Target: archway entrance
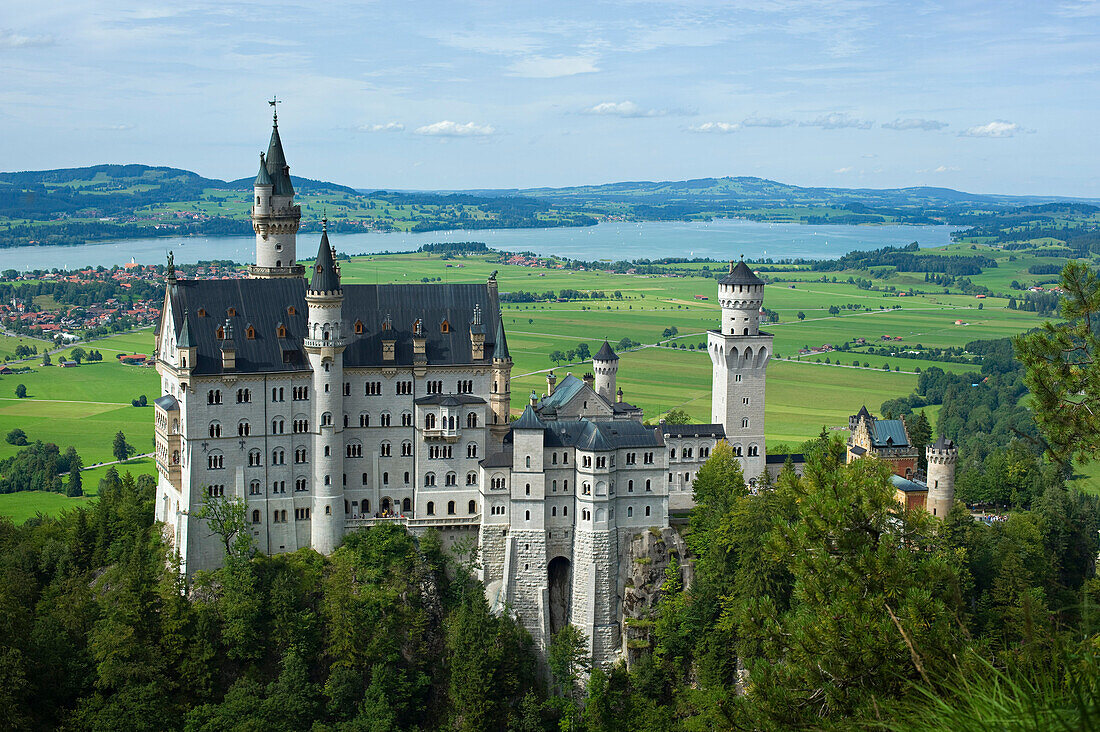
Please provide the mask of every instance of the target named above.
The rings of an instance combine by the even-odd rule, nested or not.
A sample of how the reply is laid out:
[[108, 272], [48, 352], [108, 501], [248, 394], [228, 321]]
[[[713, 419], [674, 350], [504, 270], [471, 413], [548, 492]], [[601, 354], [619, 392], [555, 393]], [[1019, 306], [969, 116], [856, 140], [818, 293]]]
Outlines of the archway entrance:
[[391, 503], [391, 499], [388, 497], [383, 497], [381, 504], [382, 513], [385, 515], [390, 513], [392, 504]]
[[571, 611], [571, 592], [572, 588], [571, 563], [567, 558], [559, 556], [552, 559], [548, 566], [548, 576], [550, 627], [551, 634], [556, 634], [569, 623]]

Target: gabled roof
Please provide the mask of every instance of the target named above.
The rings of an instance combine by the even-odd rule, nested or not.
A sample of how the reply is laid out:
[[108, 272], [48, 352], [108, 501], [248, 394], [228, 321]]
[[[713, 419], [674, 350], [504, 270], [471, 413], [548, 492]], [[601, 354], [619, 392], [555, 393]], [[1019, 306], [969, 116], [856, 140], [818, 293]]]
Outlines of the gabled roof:
[[569, 373], [567, 376], [557, 383], [552, 394], [542, 399], [539, 405], [539, 410], [550, 409], [556, 409], [566, 405], [585, 387], [585, 382]]
[[936, 450], [949, 450], [955, 447], [954, 441], [941, 434], [932, 447]]
[[153, 400], [154, 404], [165, 411], [177, 411], [179, 407], [178, 402], [174, 396], [169, 394], [167, 394]]
[[333, 251], [327, 235], [327, 221], [323, 221], [323, 229], [316, 260], [313, 266], [313, 274], [310, 282], [309, 291], [314, 292], [335, 292], [341, 290], [340, 274], [333, 255]]
[[873, 427], [872, 442], [875, 447], [908, 447], [909, 443], [902, 420], [874, 420]]
[[[240, 327], [250, 322], [255, 328], [255, 338], [237, 341], [235, 373], [248, 373], [310, 370], [301, 347], [306, 331], [306, 282], [299, 278], [216, 280], [180, 280], [168, 290], [175, 332], [182, 335], [187, 321], [188, 340], [198, 351], [193, 368], [196, 375], [221, 374], [221, 343], [216, 337], [216, 328], [224, 323], [224, 314], [232, 307], [237, 313], [230, 321]], [[474, 361], [470, 336], [456, 328], [444, 334], [439, 326], [445, 319], [451, 323], [469, 322], [477, 304], [485, 312], [496, 312], [499, 305], [485, 284], [417, 284], [343, 285], [342, 313], [345, 322], [363, 321], [364, 334], [348, 334], [344, 357], [344, 368], [396, 366], [412, 366], [414, 359], [412, 328], [415, 321], [423, 318], [427, 361], [429, 365], [485, 364], [485, 358]], [[382, 338], [394, 342], [394, 360], [384, 361]], [[388, 314], [393, 327], [384, 333], [381, 327]], [[286, 338], [277, 337], [280, 323], [286, 327]], [[494, 342], [485, 343], [485, 354], [492, 353]], [[205, 311], [207, 317], [197, 317], [200, 309]]]
[[544, 429], [544, 425], [537, 417], [532, 407], [528, 405], [519, 419], [515, 421], [512, 425], [513, 430], [517, 429], [524, 430], [540, 430]]
[[864, 404], [854, 416], [858, 418], [870, 417], [871, 416], [866, 406]]
[[[658, 447], [664, 445], [663, 436], [659, 429], [646, 426], [639, 422], [631, 420], [595, 420], [582, 419], [574, 420], [540, 422], [544, 430], [544, 447], [570, 447], [590, 451], [608, 451], [620, 448], [639, 447]], [[505, 439], [505, 449], [510, 449], [511, 433]]]
[[720, 280], [720, 284], [727, 285], [765, 285], [764, 281], [754, 274], [743, 260], [735, 264], [731, 260], [728, 274]]
[[602, 346], [593, 358], [593, 361], [615, 361], [619, 360], [619, 357], [610, 346], [606, 338]]

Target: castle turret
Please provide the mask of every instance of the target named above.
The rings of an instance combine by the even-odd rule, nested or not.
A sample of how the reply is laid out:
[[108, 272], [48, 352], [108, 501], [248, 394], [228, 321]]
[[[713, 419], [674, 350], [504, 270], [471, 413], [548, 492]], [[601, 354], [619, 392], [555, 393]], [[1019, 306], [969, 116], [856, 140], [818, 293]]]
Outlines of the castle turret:
[[545, 651], [549, 642], [549, 591], [546, 585], [547, 569], [544, 452], [544, 438], [545, 426], [538, 418], [533, 408], [529, 405], [512, 425], [513, 446], [510, 502], [510, 527], [508, 539], [511, 543], [506, 548], [506, 560], [511, 566], [506, 569], [509, 576], [539, 578], [534, 582], [516, 581], [512, 585], [508, 603], [531, 634], [538, 649]]
[[616, 399], [616, 380], [619, 358], [606, 339], [602, 346], [593, 358], [594, 382], [595, 391], [602, 396], [610, 403]]
[[300, 207], [293, 204], [294, 192], [279, 133], [276, 112], [273, 116], [273, 130], [266, 155], [261, 154], [259, 171], [254, 182], [254, 199], [251, 215], [256, 238], [256, 263], [249, 266], [249, 273], [252, 278], [300, 277], [304, 276], [304, 267], [296, 263], [296, 235], [300, 225], [301, 214]]
[[948, 514], [954, 502], [954, 493], [955, 473], [958, 456], [958, 450], [953, 441], [941, 435], [935, 443], [926, 447], [927, 467], [927, 484], [928, 490], [926, 508], [933, 516], [942, 519]]
[[713, 364], [712, 383], [712, 422], [722, 424], [728, 441], [742, 460], [745, 477], [752, 481], [764, 473], [766, 455], [764, 425], [766, 368], [772, 352], [772, 335], [759, 330], [760, 309], [763, 302], [764, 282], [742, 261], [736, 264], [731, 261], [728, 274], [719, 281], [718, 292], [722, 312], [721, 329], [708, 333], [708, 351]]
[[304, 346], [312, 369], [313, 445], [311, 460], [313, 468], [311, 515], [311, 543], [313, 548], [323, 554], [331, 553], [342, 541], [345, 520], [343, 492], [344, 474], [343, 413], [343, 354], [346, 344], [342, 319], [343, 294], [338, 266], [327, 236], [327, 221], [323, 221], [323, 229], [317, 257], [305, 298], [308, 310], [307, 331]]
[[[501, 446], [509, 428], [508, 424], [510, 407], [510, 385], [512, 362], [506, 339], [502, 314], [498, 314], [496, 334], [494, 339], [491, 372], [491, 382], [490, 404], [491, 416], [490, 433], [496, 446]], [[495, 284], [495, 278], [491, 278], [491, 282]]]

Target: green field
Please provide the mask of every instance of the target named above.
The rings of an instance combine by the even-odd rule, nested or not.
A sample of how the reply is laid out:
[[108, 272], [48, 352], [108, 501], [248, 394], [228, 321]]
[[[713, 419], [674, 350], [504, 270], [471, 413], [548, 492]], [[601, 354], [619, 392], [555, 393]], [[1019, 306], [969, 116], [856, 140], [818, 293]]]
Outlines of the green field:
[[[360, 256], [341, 264], [346, 283], [420, 282], [422, 278], [451, 282], [482, 282], [496, 269], [501, 292], [555, 290], [604, 291], [606, 299], [504, 305], [503, 313], [514, 362], [513, 411], [519, 413], [532, 391], [546, 392], [545, 371], [553, 367], [558, 375], [587, 373], [591, 364], [555, 365], [548, 357], [553, 350], [570, 350], [583, 340], [594, 352], [604, 337], [615, 343], [626, 336], [646, 347], [622, 354], [618, 378], [628, 401], [642, 407], [648, 420], [681, 407], [699, 421], [710, 421], [711, 364], [707, 355], [697, 350], [719, 318], [715, 280], [710, 276], [676, 277], [533, 268], [495, 263], [483, 256], [444, 259], [435, 254]], [[769, 367], [766, 422], [768, 440], [793, 446], [829, 427], [842, 432], [849, 416], [864, 404], [876, 412], [883, 401], [910, 393], [916, 385], [915, 369], [935, 366], [954, 371], [971, 370], [969, 365], [866, 354], [866, 348], [796, 358], [803, 346], [839, 345], [861, 336], [873, 347], [889, 346], [894, 353], [924, 347], [964, 346], [968, 341], [1009, 336], [1040, 324], [1035, 314], [1006, 309], [1007, 299], [991, 297], [982, 301], [956, 292], [948, 294], [909, 274], [888, 281], [900, 289], [926, 289], [930, 293], [902, 298], [846, 284], [849, 273], [828, 273], [828, 282], [820, 281], [823, 274], [795, 268], [767, 273], [779, 281], [765, 288], [765, 306], [778, 312], [781, 321], [764, 326], [775, 335], [776, 357]], [[114, 356], [121, 353], [152, 353], [152, 331], [144, 330], [83, 344], [101, 351], [105, 361], [69, 369], [35, 366], [35, 373], [0, 378], [0, 433], [21, 426], [30, 437], [76, 447], [86, 464], [109, 460], [113, 435], [121, 429], [140, 453], [152, 451], [152, 407], [132, 408], [129, 401], [144, 393], [150, 400], [160, 393], [155, 369], [120, 365]], [[0, 514], [26, 516], [27, 497], [0, 496]], [[850, 303], [871, 309], [828, 314], [828, 307]], [[52, 496], [42, 502], [42, 510], [56, 510], [69, 500]], [[87, 472], [84, 483], [93, 488], [105, 468]], [[128, 469], [153, 474], [154, 464], [147, 460]], [[29, 397], [20, 401], [13, 394], [17, 383], [26, 384]], [[0, 459], [14, 453], [17, 448], [0, 442]], [[1010, 276], [1006, 254], [1005, 266], [992, 277]], [[675, 338], [663, 338], [663, 330], [676, 327]], [[670, 348], [666, 343], [693, 345], [695, 349]], [[850, 368], [857, 359], [871, 368]], [[882, 370], [884, 361], [901, 372]], [[901, 340], [881, 341], [884, 334]]]

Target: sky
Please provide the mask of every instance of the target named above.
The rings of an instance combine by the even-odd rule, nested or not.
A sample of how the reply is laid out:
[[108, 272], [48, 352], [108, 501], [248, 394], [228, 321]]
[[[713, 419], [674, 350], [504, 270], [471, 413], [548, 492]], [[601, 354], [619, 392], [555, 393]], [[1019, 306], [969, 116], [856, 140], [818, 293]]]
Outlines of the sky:
[[973, 192], [1100, 197], [1100, 154], [1095, 135], [1100, 103], [1100, 0], [969, 1], [781, 0], [709, 0], [355, 2], [59, 0], [0, 0], [0, 169], [29, 170], [111, 163], [170, 165], [224, 180], [252, 176], [270, 133], [270, 99], [276, 95], [284, 146], [293, 174], [369, 189], [443, 189], [566, 186], [622, 181], [754, 175], [797, 185], [884, 188], [931, 184]]

